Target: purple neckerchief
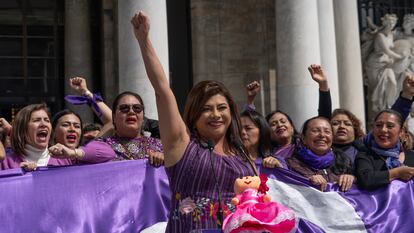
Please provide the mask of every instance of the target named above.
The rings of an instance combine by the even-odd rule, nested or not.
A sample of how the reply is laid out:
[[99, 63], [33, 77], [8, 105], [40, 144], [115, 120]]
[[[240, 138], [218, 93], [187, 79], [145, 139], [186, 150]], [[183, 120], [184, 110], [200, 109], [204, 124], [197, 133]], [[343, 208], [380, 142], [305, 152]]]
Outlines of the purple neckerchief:
[[401, 144], [399, 140], [398, 140], [397, 144], [393, 148], [385, 149], [380, 147], [375, 141], [373, 137], [372, 132], [370, 132], [364, 139], [365, 146], [366, 145], [370, 145], [369, 148], [377, 154], [386, 158], [385, 162], [388, 169], [396, 168], [397, 167], [401, 166], [401, 162], [399, 160], [399, 155], [401, 151]]
[[299, 159], [315, 170], [319, 170], [324, 169], [328, 167], [332, 164], [334, 160], [334, 156], [332, 150], [330, 150], [326, 153], [322, 155], [317, 155], [309, 149], [304, 146], [299, 146], [298, 149], [298, 155]]
[[103, 102], [103, 100], [100, 94], [99, 93], [95, 93], [92, 98], [86, 97], [85, 96], [69, 95], [65, 96], [64, 99], [68, 102], [75, 105], [80, 105], [87, 104], [92, 106], [95, 110], [99, 118], [100, 117], [102, 116], [102, 112], [98, 105], [97, 104], [98, 100], [99, 102]]

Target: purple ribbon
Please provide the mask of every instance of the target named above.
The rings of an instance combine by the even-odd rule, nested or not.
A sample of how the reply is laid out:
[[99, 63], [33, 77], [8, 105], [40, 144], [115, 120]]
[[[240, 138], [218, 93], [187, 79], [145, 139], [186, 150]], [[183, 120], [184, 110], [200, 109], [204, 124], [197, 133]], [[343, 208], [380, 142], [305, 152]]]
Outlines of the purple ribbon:
[[64, 97], [65, 100], [70, 103], [76, 105], [82, 105], [87, 104], [93, 107], [95, 110], [99, 118], [100, 117], [102, 116], [102, 112], [98, 105], [97, 104], [98, 100], [99, 102], [103, 102], [103, 99], [99, 93], [94, 93], [92, 98], [83, 96], [72, 95], [68, 95]]

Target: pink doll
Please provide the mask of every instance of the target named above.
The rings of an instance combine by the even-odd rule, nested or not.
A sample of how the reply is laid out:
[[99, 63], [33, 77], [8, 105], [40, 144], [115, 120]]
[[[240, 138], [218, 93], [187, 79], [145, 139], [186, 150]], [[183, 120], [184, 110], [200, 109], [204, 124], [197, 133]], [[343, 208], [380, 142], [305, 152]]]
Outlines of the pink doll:
[[224, 219], [223, 229], [224, 233], [252, 232], [252, 233], [256, 232], [260, 233], [265, 232], [279, 233], [290, 232], [296, 232], [298, 220], [295, 213], [290, 209], [275, 202], [271, 202], [271, 197], [265, 193], [269, 189], [266, 184], [267, 180], [267, 176], [261, 173], [260, 177], [256, 176], [248, 176], [236, 179], [234, 186], [235, 193], [238, 194], [231, 200], [232, 204], [236, 206], [236, 211], [228, 216]]

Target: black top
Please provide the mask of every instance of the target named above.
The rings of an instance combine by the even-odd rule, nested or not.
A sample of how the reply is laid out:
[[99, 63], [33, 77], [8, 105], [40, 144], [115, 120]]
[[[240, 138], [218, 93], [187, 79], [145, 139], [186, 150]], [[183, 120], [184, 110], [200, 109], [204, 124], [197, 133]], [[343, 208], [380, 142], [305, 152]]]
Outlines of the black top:
[[[389, 178], [389, 172], [386, 166], [384, 157], [377, 154], [373, 151], [367, 148], [364, 150], [360, 150], [356, 157], [355, 164], [355, 173], [357, 178], [358, 184], [362, 189], [374, 189], [386, 185], [390, 183]], [[405, 158], [404, 165], [411, 167], [414, 167], [414, 150], [405, 150]]]
[[332, 105], [330, 91], [323, 91], [319, 90], [319, 101], [318, 112], [318, 116], [324, 117], [328, 119], [331, 119], [332, 111]]

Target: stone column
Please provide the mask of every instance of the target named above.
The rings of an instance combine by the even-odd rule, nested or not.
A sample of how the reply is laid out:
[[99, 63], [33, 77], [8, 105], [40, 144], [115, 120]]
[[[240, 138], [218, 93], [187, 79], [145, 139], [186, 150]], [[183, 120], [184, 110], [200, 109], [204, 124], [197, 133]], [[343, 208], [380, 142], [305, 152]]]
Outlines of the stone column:
[[338, 75], [336, 46], [335, 29], [334, 19], [333, 4], [332, 0], [317, 0], [318, 9], [318, 13], [319, 31], [320, 42], [321, 64], [324, 69], [327, 73], [330, 90], [332, 101], [332, 110], [339, 107]]
[[317, 116], [318, 100], [318, 86], [311, 78], [307, 69], [311, 63], [321, 63], [320, 53], [317, 0], [288, 0], [276, 0], [276, 38], [277, 82], [278, 84], [277, 89], [278, 109], [284, 111], [291, 116], [298, 130], [305, 120], [313, 116]]
[[166, 0], [117, 0], [117, 17], [118, 59], [119, 93], [127, 90], [139, 93], [143, 99], [146, 108], [145, 112], [147, 117], [154, 119], [158, 119], [154, 91], [148, 79], [138, 44], [133, 32], [132, 26], [130, 20], [137, 11], [142, 10], [148, 15], [151, 21], [150, 37], [163, 66], [167, 77], [169, 73], [168, 58], [168, 44], [167, 25], [166, 4]]
[[[69, 77], [82, 76], [87, 80], [88, 88], [93, 92], [92, 79], [93, 81], [92, 72], [91, 43], [90, 30], [89, 0], [65, 0], [65, 32], [64, 37], [65, 45], [65, 94], [72, 94], [69, 83]], [[77, 106], [66, 103], [66, 107], [70, 108], [80, 115], [84, 123], [89, 122], [93, 122], [93, 113], [87, 105]]]
[[113, 0], [103, 0], [102, 3], [102, 36], [103, 39], [102, 44], [102, 57], [101, 61], [102, 67], [102, 84], [101, 82], [102, 89], [102, 93], [104, 96], [104, 101], [111, 107], [114, 100], [119, 89], [118, 77], [116, 68], [116, 58], [115, 56], [117, 47], [115, 37], [116, 37], [115, 30], [115, 9]]
[[333, 0], [334, 10], [337, 54], [338, 68], [338, 80], [340, 99], [340, 106], [351, 111], [363, 122], [365, 121], [364, 97], [361, 58], [360, 41], [358, 23], [358, 15], [357, 2], [355, 1]]

